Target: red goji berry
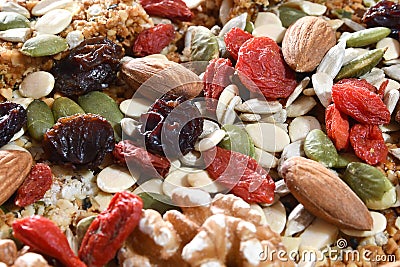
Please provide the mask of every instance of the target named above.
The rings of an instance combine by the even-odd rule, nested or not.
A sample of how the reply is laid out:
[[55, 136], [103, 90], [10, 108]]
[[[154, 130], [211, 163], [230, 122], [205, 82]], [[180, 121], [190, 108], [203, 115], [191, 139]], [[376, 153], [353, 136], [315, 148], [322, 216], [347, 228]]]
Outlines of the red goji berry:
[[[211, 60], [205, 72], [204, 77], [204, 97], [211, 99], [218, 99], [221, 93], [227, 85], [231, 84], [230, 77], [234, 72], [231, 61], [228, 59], [219, 58]], [[211, 101], [208, 101], [207, 104], [208, 108], [212, 109], [213, 105]]]
[[152, 16], [164, 17], [173, 20], [187, 21], [191, 21], [194, 16], [193, 12], [189, 9], [184, 1], [180, 0], [140, 0], [141, 4], [147, 13]]
[[133, 53], [137, 56], [145, 56], [159, 53], [174, 40], [175, 36], [175, 30], [173, 24], [160, 24], [149, 29], [142, 31], [137, 37], [134, 43], [133, 48]]
[[389, 80], [385, 80], [380, 86], [377, 93], [378, 93], [379, 96], [383, 99], [385, 92], [386, 89], [389, 82]]
[[212, 149], [204, 152], [204, 159], [207, 166], [206, 170], [212, 179], [217, 181], [228, 188], [231, 188], [231, 192], [236, 195], [251, 203], [272, 203], [274, 196], [275, 185], [273, 180], [263, 168], [258, 164], [256, 160], [246, 155], [233, 151], [227, 150], [216, 146], [216, 151]]
[[60, 229], [50, 220], [41, 216], [35, 215], [36, 216], [27, 217], [14, 221], [12, 225], [14, 237], [30, 247], [34, 251], [54, 258], [61, 262], [65, 267], [85, 267], [86, 265], [75, 255], [70, 246], [66, 237]]
[[170, 163], [167, 158], [157, 155], [151, 153], [142, 148], [135, 145], [129, 140], [124, 140], [115, 145], [113, 152], [114, 157], [121, 163], [127, 164], [130, 166], [137, 166], [141, 170], [148, 175], [156, 175], [154, 169], [164, 178], [168, 172], [170, 167]]
[[337, 150], [342, 150], [347, 148], [349, 143], [349, 129], [350, 131], [349, 123], [347, 115], [340, 112], [335, 106], [335, 104], [332, 104], [327, 107], [325, 117], [327, 135], [334, 143]]
[[350, 135], [350, 141], [355, 153], [358, 157], [366, 162], [371, 165], [374, 165], [385, 160], [388, 153], [388, 149], [385, 144], [380, 128], [376, 125], [370, 125], [356, 124], [351, 128]]
[[239, 49], [238, 60], [236, 66], [240, 80], [250, 91], [263, 94], [266, 98], [271, 99], [286, 98], [293, 92], [297, 84], [294, 71], [285, 63], [280, 49], [276, 42], [267, 37], [256, 37], [246, 41]]
[[368, 88], [364, 87], [365, 81], [354, 79], [345, 79], [333, 85], [332, 90], [332, 97], [336, 107], [338, 109], [342, 112], [350, 116], [361, 123], [368, 124], [376, 124], [374, 125], [386, 124], [390, 122], [390, 112], [379, 96], [375, 93], [370, 91]]
[[17, 191], [15, 202], [16, 206], [24, 207], [33, 203], [37, 201], [43, 197], [47, 190], [51, 189], [52, 181], [52, 173], [50, 168], [48, 165], [41, 163], [36, 163], [32, 168], [30, 172], [22, 184]]
[[226, 46], [226, 47], [233, 59], [237, 60], [238, 58], [238, 53], [241, 46], [248, 40], [254, 37], [253, 36], [253, 35], [239, 28], [235, 27], [225, 34], [224, 39]]
[[93, 221], [90, 225], [82, 241], [78, 256], [90, 267], [102, 266], [114, 258], [116, 253], [122, 246], [125, 240], [136, 227], [141, 217], [143, 205], [141, 198], [129, 192], [125, 191], [126, 192], [120, 192], [115, 194], [106, 210], [100, 213]]

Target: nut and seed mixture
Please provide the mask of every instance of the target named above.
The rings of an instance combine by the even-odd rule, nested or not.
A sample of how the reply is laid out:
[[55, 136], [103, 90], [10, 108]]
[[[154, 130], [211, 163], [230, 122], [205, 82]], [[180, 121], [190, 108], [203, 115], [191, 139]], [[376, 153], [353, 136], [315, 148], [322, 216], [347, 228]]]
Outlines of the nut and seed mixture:
[[0, 266], [352, 266], [399, 266], [400, 258], [400, 3], [387, 0], [351, 1], [199, 0], [0, 0]]

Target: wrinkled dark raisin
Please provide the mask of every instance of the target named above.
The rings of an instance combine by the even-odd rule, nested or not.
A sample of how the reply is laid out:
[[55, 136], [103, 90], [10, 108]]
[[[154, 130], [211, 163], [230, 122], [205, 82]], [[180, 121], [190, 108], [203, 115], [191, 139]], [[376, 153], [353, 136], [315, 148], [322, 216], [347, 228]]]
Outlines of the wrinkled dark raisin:
[[0, 147], [6, 144], [11, 140], [15, 133], [17, 133], [23, 126], [26, 122], [27, 118], [27, 113], [25, 109], [20, 105], [15, 103], [9, 102], [0, 103]]
[[88, 39], [83, 42], [77, 47], [71, 50], [70, 54], [68, 56], [57, 63], [52, 70], [52, 72], [55, 78], [55, 90], [69, 96], [81, 95], [91, 91], [102, 90], [115, 80], [120, 66], [120, 60], [124, 55], [122, 47], [103, 37], [98, 37], [96, 38]]
[[388, 1], [384, 0], [385, 1], [381, 1], [367, 10], [368, 11], [364, 14], [363, 21], [368, 25], [366, 26], [370, 27], [382, 26], [390, 28], [394, 31], [400, 31], [400, 4], [396, 3], [392, 1]]
[[141, 130], [142, 133], [145, 137], [145, 142], [147, 150], [151, 152], [162, 156], [166, 155], [170, 157], [179, 156], [180, 153], [185, 154], [194, 149], [194, 145], [197, 139], [202, 132], [203, 128], [203, 119], [199, 111], [192, 101], [188, 100], [183, 96], [177, 96], [172, 94], [168, 94], [155, 101], [147, 113], [143, 114], [140, 119], [143, 124]]
[[79, 114], [71, 116], [60, 118], [56, 124], [45, 133], [43, 144], [44, 151], [48, 159], [56, 163], [63, 164], [68, 163], [77, 168], [84, 168], [95, 169], [102, 161], [107, 152], [112, 152], [115, 144], [113, 128], [108, 121], [99, 115], [89, 114]]

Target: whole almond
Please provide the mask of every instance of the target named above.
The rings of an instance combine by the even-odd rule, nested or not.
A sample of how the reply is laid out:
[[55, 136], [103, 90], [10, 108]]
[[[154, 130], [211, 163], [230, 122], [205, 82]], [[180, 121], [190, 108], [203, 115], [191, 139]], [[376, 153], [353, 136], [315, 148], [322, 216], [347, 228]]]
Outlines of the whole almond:
[[306, 16], [301, 18], [289, 27], [284, 37], [282, 44], [282, 50], [285, 61], [291, 68], [298, 72], [311, 72], [317, 67], [328, 50], [336, 44], [336, 39], [335, 32], [326, 21], [321, 18], [312, 16]]
[[184, 95], [189, 98], [193, 98], [201, 92], [203, 88], [203, 81], [195, 73], [181, 65], [172, 61], [155, 58], [145, 57], [147, 58], [142, 58], [127, 60], [123, 62], [121, 70], [121, 77], [132, 89], [136, 91], [139, 89], [139, 93], [144, 96], [151, 99], [158, 98], [168, 92], [175, 93], [179, 95]]
[[17, 190], [24, 180], [30, 171], [33, 162], [33, 158], [29, 152], [18, 150], [0, 150], [0, 206], [11, 197], [13, 193]]
[[302, 157], [294, 157], [287, 160], [282, 166], [281, 173], [284, 178], [288, 188], [295, 198], [311, 213], [341, 228], [359, 230], [371, 230], [373, 223], [372, 218], [366, 206], [351, 189], [349, 186], [330, 170], [318, 162]]

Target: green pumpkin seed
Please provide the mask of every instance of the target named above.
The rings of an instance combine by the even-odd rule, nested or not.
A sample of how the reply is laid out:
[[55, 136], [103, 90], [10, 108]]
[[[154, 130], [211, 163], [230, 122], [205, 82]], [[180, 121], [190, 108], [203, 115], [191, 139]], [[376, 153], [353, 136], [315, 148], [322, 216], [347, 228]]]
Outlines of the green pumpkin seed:
[[341, 69], [335, 78], [335, 82], [342, 79], [347, 78], [359, 77], [367, 73], [373, 69], [381, 60], [386, 50], [387, 49], [376, 49], [365, 53], [357, 57], [346, 64]]
[[354, 162], [359, 162], [360, 160], [357, 156], [352, 153], [343, 153], [339, 154], [336, 164], [334, 167], [337, 168], [346, 168], [349, 163]]
[[53, 126], [55, 122], [51, 109], [47, 105], [46, 103], [40, 100], [35, 100], [31, 102], [27, 108], [27, 121], [28, 131], [33, 138], [38, 141], [42, 141], [45, 132]]
[[313, 160], [317, 161], [321, 163], [327, 167], [333, 167], [336, 165], [338, 158], [338, 154], [336, 149], [334, 145], [327, 135], [323, 131], [318, 129], [313, 129], [315, 130], [310, 131], [306, 137], [304, 143], [304, 150], [307, 157]]
[[83, 238], [87, 231], [89, 227], [94, 220], [97, 216], [93, 215], [82, 219], [78, 222], [76, 231], [78, 240], [78, 244], [80, 244], [82, 242]]
[[210, 30], [205, 27], [201, 26], [194, 26], [192, 31], [191, 48], [191, 57], [190, 55], [192, 61], [209, 61], [219, 56], [219, 47], [217, 38]]
[[286, 28], [288, 28], [288, 27], [299, 19], [307, 15], [306, 13], [298, 9], [290, 7], [285, 6], [281, 6], [280, 8], [279, 6], [279, 17], [282, 23], [282, 26]]
[[346, 43], [347, 47], [361, 47], [376, 43], [382, 39], [388, 36], [391, 32], [392, 31], [388, 28], [384, 27], [374, 27], [376, 28], [371, 28], [355, 32], [350, 34], [351, 35], [347, 38]]
[[30, 27], [30, 23], [28, 19], [24, 16], [15, 12], [0, 12], [0, 31], [17, 28], [28, 28]]
[[178, 208], [172, 204], [172, 199], [169, 197], [165, 195], [160, 194], [151, 192], [143, 192], [138, 194], [138, 196], [142, 198], [143, 204], [143, 209], [152, 209], [157, 211], [162, 214], [169, 210], [176, 209]]
[[249, 136], [245, 129], [235, 125], [225, 125], [221, 128], [227, 132], [223, 140], [219, 144], [219, 146], [225, 149], [235, 151], [254, 158], [255, 154], [255, 148], [254, 144], [252, 140]]
[[344, 174], [343, 179], [352, 189], [366, 204], [368, 208], [379, 209], [385, 209], [391, 207], [396, 201], [396, 195], [394, 187], [385, 175], [381, 171], [374, 167], [370, 165], [364, 163], [358, 162], [353, 162], [348, 165]]
[[52, 110], [54, 118], [57, 120], [62, 117], [65, 117], [77, 114], [81, 114], [85, 113], [83, 109], [75, 102], [69, 98], [67, 97], [60, 97], [56, 99], [55, 100], [52, 106]]
[[21, 50], [22, 53], [29, 56], [34, 57], [48, 56], [57, 54], [67, 49], [68, 45], [66, 40], [56, 35], [48, 34], [41, 34], [26, 41], [22, 47]]
[[247, 32], [252, 33], [255, 27], [254, 26], [253, 22], [249, 21], [247, 21], [246, 24], [246, 26], [244, 30]]
[[88, 113], [98, 114], [108, 120], [113, 127], [116, 135], [116, 139], [121, 136], [121, 129], [120, 122], [124, 117], [119, 108], [116, 102], [110, 97], [104, 93], [95, 91], [82, 96], [78, 97], [78, 103], [85, 112]]

